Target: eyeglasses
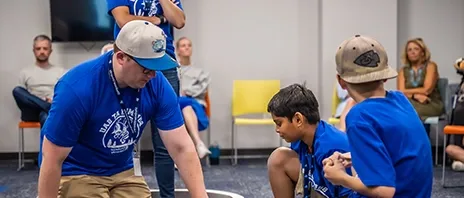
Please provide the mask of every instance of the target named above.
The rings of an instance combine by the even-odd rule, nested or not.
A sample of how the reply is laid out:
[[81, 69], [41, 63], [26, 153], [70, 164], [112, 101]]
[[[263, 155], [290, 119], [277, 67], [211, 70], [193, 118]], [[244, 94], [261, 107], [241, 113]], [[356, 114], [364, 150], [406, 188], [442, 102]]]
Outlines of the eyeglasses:
[[125, 55], [127, 56], [135, 62], [141, 67], [143, 68], [143, 74], [147, 75], [150, 74], [154, 73], [156, 71], [154, 70], [148, 69], [144, 67], [139, 63], [138, 63], [136, 59], [130, 55], [126, 54]]

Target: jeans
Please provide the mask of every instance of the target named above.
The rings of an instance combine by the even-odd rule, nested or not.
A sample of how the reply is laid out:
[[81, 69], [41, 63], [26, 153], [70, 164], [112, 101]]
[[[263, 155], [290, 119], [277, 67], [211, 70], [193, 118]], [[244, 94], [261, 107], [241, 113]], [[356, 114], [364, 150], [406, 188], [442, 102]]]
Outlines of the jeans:
[[[174, 162], [170, 156], [161, 138], [158, 130], [153, 120], [151, 120], [151, 124], [152, 140], [154, 148], [154, 158], [155, 174], [160, 192], [160, 198], [174, 198], [174, 173], [175, 171], [174, 166]], [[177, 68], [161, 71], [174, 89], [177, 95], [179, 95], [179, 79], [178, 75]]]
[[13, 89], [13, 96], [15, 100], [17, 105], [21, 111], [21, 120], [24, 121], [35, 122], [39, 121], [42, 127], [47, 119], [48, 115], [51, 105], [50, 103], [41, 99], [36, 96], [31, 94], [24, 88], [18, 86]]
[[430, 124], [423, 124], [426, 132], [429, 138], [430, 138], [430, 131], [431, 127]]

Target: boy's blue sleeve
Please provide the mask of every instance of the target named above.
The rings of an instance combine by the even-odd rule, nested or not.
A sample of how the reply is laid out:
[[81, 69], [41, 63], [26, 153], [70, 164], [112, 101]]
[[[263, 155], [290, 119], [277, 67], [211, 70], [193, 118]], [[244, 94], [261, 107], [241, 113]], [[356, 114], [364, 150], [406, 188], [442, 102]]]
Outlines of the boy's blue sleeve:
[[127, 0], [106, 0], [107, 4], [107, 12], [111, 17], [112, 15], [111, 11], [115, 8], [121, 6], [128, 6], [129, 8], [129, 1]]
[[174, 4], [175, 2], [175, 6], [176, 5], [182, 10], [183, 10], [183, 6], [182, 5], [181, 0], [175, 0]]
[[88, 105], [84, 105], [81, 100], [79, 95], [75, 93], [72, 87], [63, 82], [58, 82], [55, 88], [54, 97], [48, 117], [42, 129], [43, 135], [51, 142], [56, 145], [63, 147], [73, 147], [77, 143], [82, 127], [87, 119]]
[[157, 106], [155, 112], [153, 119], [157, 125], [155, 126], [161, 130], [170, 130], [178, 128], [184, 124], [183, 115], [182, 115], [178, 101], [178, 98], [172, 87], [164, 76], [161, 72], [157, 72], [155, 78], [153, 82], [154, 84], [153, 88], [154, 88], [153, 92], [156, 93], [156, 102]]
[[373, 127], [367, 124], [358, 122], [350, 125], [347, 129], [347, 133], [351, 152], [352, 164], [363, 184], [368, 187], [383, 186], [395, 187], [396, 173], [389, 155], [382, 140]]

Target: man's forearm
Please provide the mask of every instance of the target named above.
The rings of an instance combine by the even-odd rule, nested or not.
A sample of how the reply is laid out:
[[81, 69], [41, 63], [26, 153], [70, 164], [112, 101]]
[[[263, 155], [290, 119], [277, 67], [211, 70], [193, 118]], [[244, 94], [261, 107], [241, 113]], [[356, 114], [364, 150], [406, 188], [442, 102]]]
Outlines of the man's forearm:
[[[375, 187], [369, 187], [365, 186], [359, 178], [348, 175], [346, 175], [341, 185], [365, 196], [379, 198], [387, 198], [393, 197], [394, 194], [394, 188], [390, 187], [386, 187], [381, 186]], [[388, 188], [389, 188], [387, 193], [385, 188]], [[390, 190], [390, 188], [393, 189], [393, 190]]]
[[49, 162], [46, 160], [44, 160], [40, 169], [38, 185], [38, 194], [39, 198], [55, 198], [58, 196], [61, 174], [62, 165], [57, 163]]
[[164, 16], [168, 21], [170, 23], [175, 27], [178, 29], [180, 29], [184, 27], [185, 23], [185, 16], [183, 11], [176, 5], [170, 0], [159, 0], [160, 3], [163, 10], [163, 14]]
[[196, 152], [194, 146], [193, 148], [193, 144], [191, 148], [185, 148], [184, 152], [179, 152], [175, 158], [176, 164], [180, 173], [181, 178], [182, 178], [187, 188], [191, 194], [192, 198], [202, 198], [206, 197], [206, 192], [204, 183], [203, 174], [197, 152]]

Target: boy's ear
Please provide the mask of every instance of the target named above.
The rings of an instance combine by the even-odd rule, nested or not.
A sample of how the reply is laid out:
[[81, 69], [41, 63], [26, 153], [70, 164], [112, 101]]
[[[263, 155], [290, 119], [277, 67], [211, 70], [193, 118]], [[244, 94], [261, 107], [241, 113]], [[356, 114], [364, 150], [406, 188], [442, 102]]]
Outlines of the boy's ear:
[[347, 86], [345, 81], [342, 79], [341, 79], [340, 75], [337, 74], [337, 80], [341, 88], [342, 87], [344, 89], [346, 89]]
[[293, 120], [291, 121], [295, 121], [294, 122], [297, 126], [301, 126], [302, 125], [304, 120], [304, 116], [299, 112], [296, 112], [293, 117]]

